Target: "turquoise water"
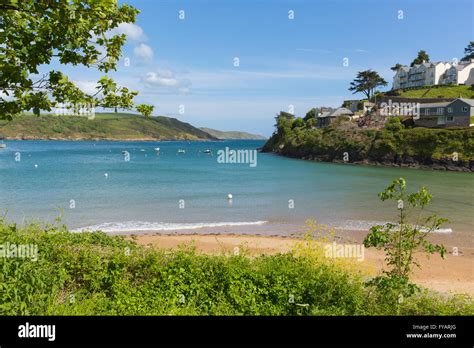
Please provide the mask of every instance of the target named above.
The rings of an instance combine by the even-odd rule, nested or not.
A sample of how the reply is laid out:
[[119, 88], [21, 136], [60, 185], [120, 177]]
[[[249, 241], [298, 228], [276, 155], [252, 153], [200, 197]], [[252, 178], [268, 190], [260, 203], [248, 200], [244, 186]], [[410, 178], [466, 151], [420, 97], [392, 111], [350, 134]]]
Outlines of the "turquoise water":
[[[320, 163], [285, 158], [258, 152], [257, 165], [217, 163], [217, 151], [228, 147], [232, 149], [255, 149], [263, 145], [263, 141], [184, 142], [6, 141], [7, 148], [0, 150], [0, 209], [8, 211], [8, 219], [20, 222], [24, 220], [53, 220], [62, 209], [63, 221], [71, 228], [99, 227], [109, 232], [150, 231], [174, 231], [203, 228], [224, 227], [229, 231], [234, 227], [272, 226], [303, 223], [308, 218], [339, 227], [353, 230], [364, 229], [376, 222], [394, 221], [394, 204], [380, 202], [376, 194], [395, 178], [405, 177], [413, 190], [425, 184], [434, 195], [434, 205], [429, 209], [451, 219], [445, 231], [472, 238], [474, 207], [474, 176], [469, 173], [447, 172]], [[125, 161], [122, 151], [130, 152], [130, 161]], [[213, 156], [199, 152], [206, 149], [212, 150]], [[294, 209], [289, 209], [289, 200], [294, 201]], [[155, 152], [154, 147], [160, 147], [160, 155]], [[184, 149], [186, 153], [178, 154], [177, 149]], [[234, 196], [230, 202], [227, 197], [229, 193]], [[21, 161], [14, 161], [19, 152]]]

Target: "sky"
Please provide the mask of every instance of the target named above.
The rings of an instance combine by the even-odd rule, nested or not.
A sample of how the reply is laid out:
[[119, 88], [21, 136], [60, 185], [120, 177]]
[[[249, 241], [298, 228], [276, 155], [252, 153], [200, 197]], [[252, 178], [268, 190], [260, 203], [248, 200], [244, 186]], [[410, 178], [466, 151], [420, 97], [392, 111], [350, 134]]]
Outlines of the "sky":
[[[127, 42], [123, 48], [123, 57], [114, 73], [108, 73], [117, 83], [139, 91], [136, 101], [155, 105], [154, 114], [172, 117], [199, 127], [245, 131], [269, 136], [274, 130], [274, 118], [280, 110], [293, 112], [298, 116], [303, 116], [310, 108], [320, 106], [340, 106], [345, 99], [364, 98], [359, 94], [354, 95], [347, 89], [358, 71], [369, 69], [376, 71], [390, 83], [385, 89], [391, 88], [393, 73], [389, 68], [397, 63], [409, 64], [421, 49], [426, 50], [432, 61], [460, 60], [469, 41], [474, 40], [474, 12], [472, 0], [291, 0], [192, 0], [187, 1], [127, 0], [119, 2], [134, 6], [141, 11], [135, 24], [123, 24], [114, 31], [127, 34]], [[67, 66], [61, 69], [84, 91], [93, 91], [96, 82], [103, 74], [93, 69]]]

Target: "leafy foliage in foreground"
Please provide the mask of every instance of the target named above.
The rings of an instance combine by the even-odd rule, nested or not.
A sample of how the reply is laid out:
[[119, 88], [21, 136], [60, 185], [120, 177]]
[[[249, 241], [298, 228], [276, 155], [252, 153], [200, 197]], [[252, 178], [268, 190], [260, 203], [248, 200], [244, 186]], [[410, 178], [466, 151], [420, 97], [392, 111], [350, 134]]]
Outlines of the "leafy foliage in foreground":
[[[383, 249], [386, 255], [386, 263], [389, 268], [383, 275], [372, 280], [372, 283], [379, 287], [381, 291], [398, 291], [401, 301], [404, 294], [411, 294], [417, 290], [417, 286], [410, 283], [409, 277], [414, 266], [421, 267], [414, 257], [414, 253], [421, 250], [429, 254], [439, 254], [443, 259], [446, 252], [445, 246], [432, 244], [427, 238], [430, 233], [437, 230], [447, 219], [441, 218], [434, 214], [427, 216], [423, 215], [425, 208], [430, 204], [432, 197], [424, 186], [418, 192], [408, 193], [405, 179], [400, 178], [395, 180], [383, 191], [379, 193], [379, 197], [382, 201], [391, 200], [396, 202], [399, 213], [397, 224], [390, 223], [373, 226], [364, 240], [365, 247], [375, 247], [379, 249]], [[409, 220], [410, 209], [412, 213], [417, 210], [417, 215], [413, 222]]]
[[84, 92], [61, 71], [50, 70], [38, 77], [41, 66], [47, 66], [55, 57], [61, 66], [70, 65], [96, 69], [103, 74], [114, 71], [121, 56], [121, 50], [127, 35], [116, 33], [120, 26], [135, 22], [139, 10], [126, 4], [119, 5], [116, 0], [37, 1], [33, 0], [5, 0], [0, 3], [0, 69], [2, 77], [0, 81], [0, 119], [10, 119], [24, 111], [32, 109], [35, 115], [39, 115], [41, 110], [48, 111], [62, 103], [78, 104], [99, 107], [132, 109], [134, 105], [133, 99], [139, 93], [122, 86], [118, 86], [111, 77], [104, 75], [97, 81], [96, 92], [89, 94]]
[[30, 225], [23, 228], [0, 220], [0, 243], [33, 244], [38, 245], [39, 255], [37, 262], [24, 258], [0, 258], [0, 315], [341, 315], [428, 314], [439, 315], [474, 314], [474, 305], [470, 298], [462, 296], [449, 297], [423, 292], [414, 295], [400, 304], [396, 298], [377, 293], [376, 288], [366, 287], [363, 277], [355, 272], [321, 256], [320, 252], [308, 242], [302, 242], [293, 253], [252, 258], [245, 255], [221, 256], [199, 255], [190, 247], [174, 251], [159, 251], [139, 246], [133, 241], [118, 236], [112, 237], [101, 232], [87, 233], [71, 233], [61, 227]]

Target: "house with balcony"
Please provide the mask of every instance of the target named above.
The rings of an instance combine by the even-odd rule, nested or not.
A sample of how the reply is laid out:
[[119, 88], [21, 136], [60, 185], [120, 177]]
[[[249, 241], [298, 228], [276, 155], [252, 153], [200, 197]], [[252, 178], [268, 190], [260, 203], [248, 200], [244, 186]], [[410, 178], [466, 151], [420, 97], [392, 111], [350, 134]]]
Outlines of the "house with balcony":
[[393, 79], [393, 88], [391, 89], [397, 90], [395, 89], [400, 89], [408, 87], [408, 74], [410, 70], [410, 68], [406, 66], [402, 66], [402, 67], [398, 69]]
[[462, 61], [457, 64], [452, 65], [451, 67], [446, 70], [442, 78], [442, 84], [468, 85], [474, 85], [474, 59], [470, 59], [469, 61]]
[[427, 86], [447, 84], [455, 84], [474, 85], [474, 58], [469, 61], [461, 61], [460, 63], [442, 62], [424, 62], [411, 67], [403, 66], [398, 69], [393, 79], [392, 89], [394, 90], [406, 88], [413, 88]]
[[420, 104], [418, 117], [414, 117], [414, 125], [432, 128], [459, 127], [469, 127], [471, 124], [471, 117], [474, 117], [474, 99], [469, 99], [459, 98], [449, 102], [427, 103]]
[[403, 66], [398, 69], [394, 77], [392, 89], [396, 90], [397, 89], [426, 86], [442, 84], [443, 80], [443, 77], [447, 69], [451, 68], [451, 63], [445, 62], [423, 62], [423, 63], [414, 65], [413, 67]]

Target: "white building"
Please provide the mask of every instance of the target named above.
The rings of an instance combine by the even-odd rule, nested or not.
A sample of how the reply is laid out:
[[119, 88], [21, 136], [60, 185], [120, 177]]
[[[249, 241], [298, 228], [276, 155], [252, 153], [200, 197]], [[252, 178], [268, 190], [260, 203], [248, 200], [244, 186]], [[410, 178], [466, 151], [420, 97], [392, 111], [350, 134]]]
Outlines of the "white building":
[[470, 59], [469, 61], [461, 61], [460, 63], [452, 65], [449, 69], [447, 69], [443, 77], [442, 84], [455, 84], [474, 85], [474, 59]]
[[474, 59], [468, 62], [462, 61], [458, 64], [447, 62], [425, 62], [412, 66], [414, 67], [403, 66], [398, 69], [393, 79], [393, 85], [392, 89], [396, 90], [397, 89], [444, 84], [457, 84], [474, 85]]
[[393, 79], [393, 85], [392, 89], [396, 90], [399, 89], [408, 87], [408, 74], [410, 70], [410, 68], [406, 66], [401, 66], [397, 71]]

